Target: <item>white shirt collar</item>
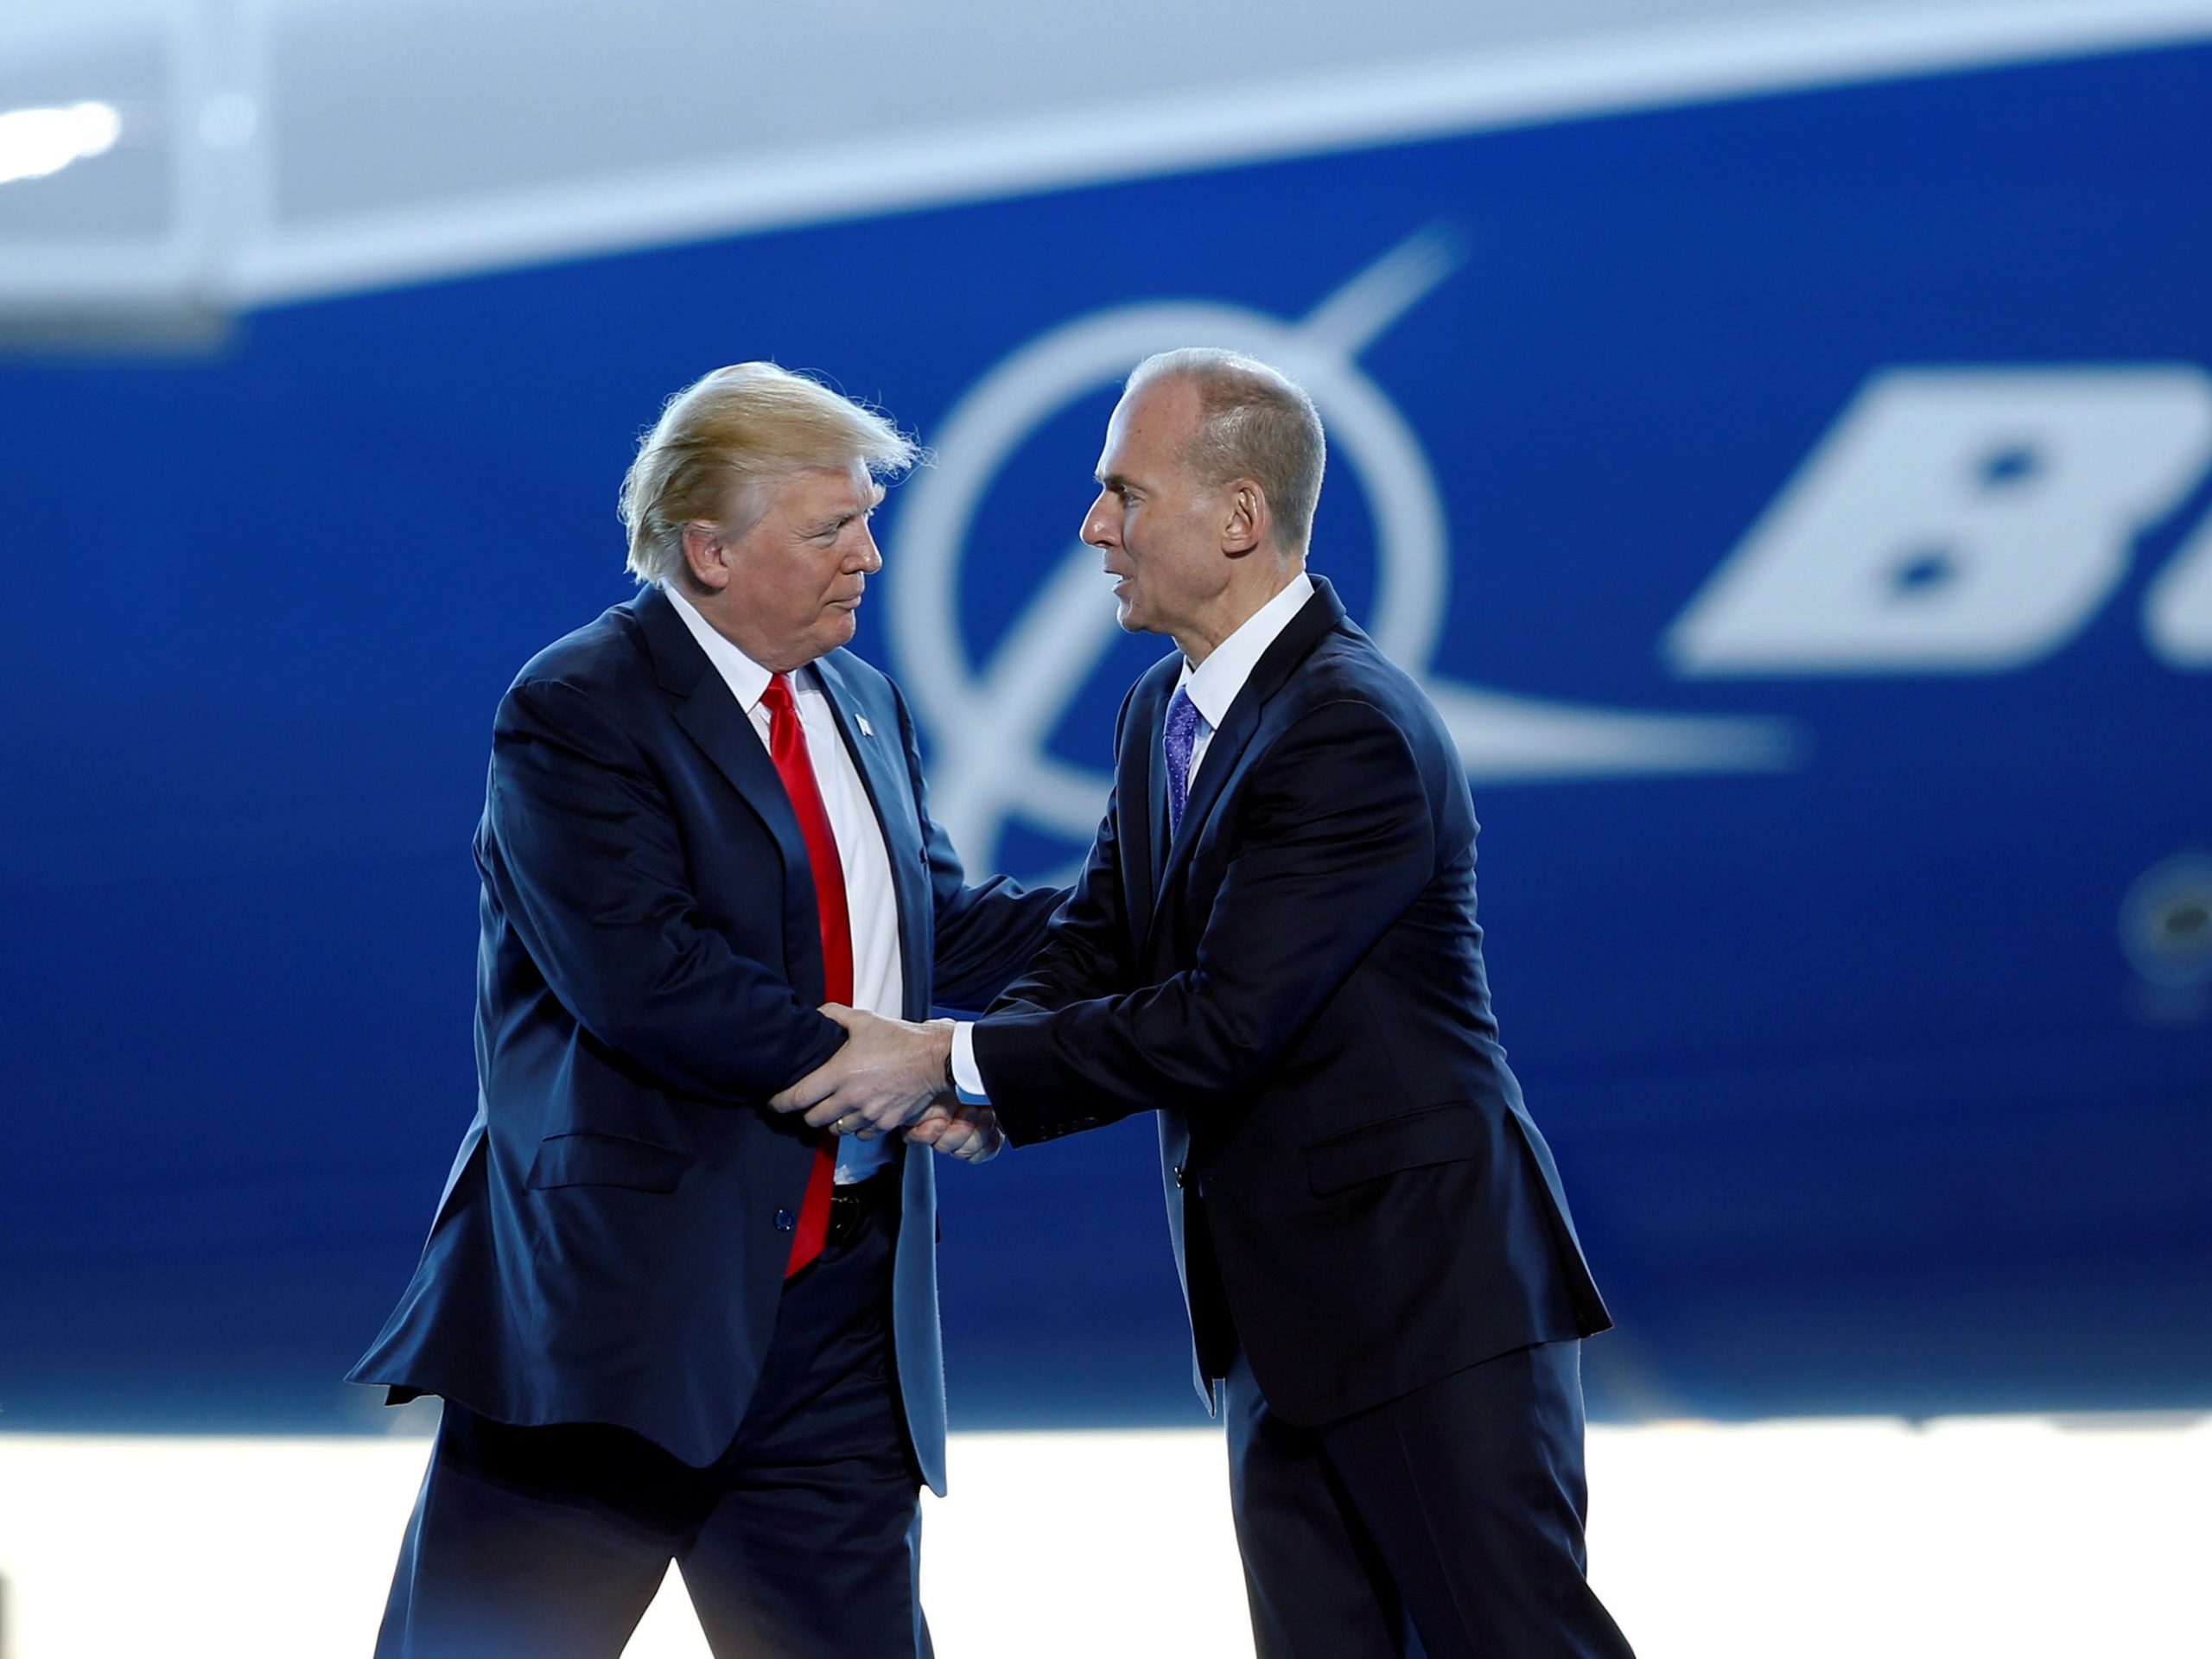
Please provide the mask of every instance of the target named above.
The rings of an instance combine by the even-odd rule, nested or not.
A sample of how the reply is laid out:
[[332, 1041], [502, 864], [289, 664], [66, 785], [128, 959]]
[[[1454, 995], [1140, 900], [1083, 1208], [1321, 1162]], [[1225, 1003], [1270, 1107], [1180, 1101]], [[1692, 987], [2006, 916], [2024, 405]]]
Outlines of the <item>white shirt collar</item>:
[[1210, 730], [1217, 729], [1262, 656], [1316, 591], [1311, 576], [1302, 571], [1222, 642], [1195, 669], [1186, 660], [1178, 684], [1193, 703]]
[[662, 590], [672, 602], [677, 613], [748, 715], [753, 713], [766, 690], [772, 675], [721, 632], [673, 586], [662, 583]]

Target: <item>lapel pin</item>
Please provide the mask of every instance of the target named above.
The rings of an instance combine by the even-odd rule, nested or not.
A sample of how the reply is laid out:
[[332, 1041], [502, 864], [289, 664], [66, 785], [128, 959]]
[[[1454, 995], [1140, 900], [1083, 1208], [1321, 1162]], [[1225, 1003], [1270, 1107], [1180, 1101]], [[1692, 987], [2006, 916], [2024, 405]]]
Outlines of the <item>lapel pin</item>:
[[867, 718], [863, 715], [857, 717], [860, 729], [863, 736], [873, 737], [873, 729]]

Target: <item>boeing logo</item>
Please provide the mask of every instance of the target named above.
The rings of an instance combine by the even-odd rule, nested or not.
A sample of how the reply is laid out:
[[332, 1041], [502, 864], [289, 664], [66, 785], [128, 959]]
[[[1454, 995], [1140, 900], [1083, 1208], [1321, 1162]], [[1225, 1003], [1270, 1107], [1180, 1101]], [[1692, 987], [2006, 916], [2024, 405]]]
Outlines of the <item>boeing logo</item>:
[[964, 662], [957, 611], [958, 576], [971, 518], [992, 480], [1031, 432], [1076, 399], [1119, 382], [1151, 352], [1197, 342], [1228, 346], [1276, 364], [1306, 386], [1329, 429], [1334, 458], [1356, 470], [1375, 518], [1377, 597], [1366, 625], [1385, 652], [1426, 683], [1476, 780], [1588, 778], [1767, 769], [1788, 765], [1796, 746], [1788, 729], [1771, 721], [1578, 707], [1445, 681], [1433, 670], [1453, 566], [1440, 493], [1421, 444], [1387, 396], [1357, 365], [1357, 355], [1456, 269], [1460, 255], [1450, 238], [1429, 232], [1394, 248], [1296, 321], [1232, 305], [1194, 302], [1138, 305], [1093, 313], [1045, 334], [1004, 360], [963, 397], [937, 434], [938, 462], [901, 492], [898, 580], [892, 584], [886, 618], [899, 674], [932, 738], [931, 810], [969, 858], [988, 864], [1010, 819], [1080, 843], [1090, 838], [1110, 784], [1104, 771], [1071, 765], [1049, 751], [1050, 737], [1116, 638], [1116, 613], [1101, 584], [1094, 551], [1071, 545], [987, 664]]
[[[933, 741], [932, 809], [969, 857], [989, 863], [1012, 821], [1080, 843], [1090, 837], [1109, 784], [1104, 771], [1068, 763], [1049, 749], [1052, 734], [1112, 645], [1117, 626], [1090, 549], [1071, 544], [986, 663], [966, 661], [957, 609], [960, 573], [973, 515], [999, 471], [1033, 431], [1078, 398], [1114, 385], [1150, 352], [1196, 342], [1226, 345], [1279, 365], [1307, 386], [1330, 431], [1333, 459], [1356, 471], [1374, 519], [1377, 594], [1366, 626], [1385, 651], [1423, 683], [1452, 733], [1474, 783], [1787, 770], [1806, 752], [1799, 733], [1778, 720], [1577, 706], [1444, 679], [1435, 662], [1455, 563], [1439, 489], [1420, 439], [1357, 358], [1459, 266], [1453, 238], [1430, 231], [1391, 250], [1294, 321], [1233, 305], [1192, 301], [1110, 308], [1053, 328], [1004, 359], [962, 397], [938, 432], [938, 463], [901, 493], [898, 580], [890, 585], [887, 620], [899, 671]], [[2126, 573], [2134, 538], [2178, 506], [2212, 461], [2212, 378], [2190, 365], [2084, 369], [1888, 370], [1872, 378], [1791, 481], [1665, 632], [1661, 654], [1681, 678], [2002, 671], [2057, 651], [2105, 604]], [[2145, 625], [2151, 648], [2175, 668], [2212, 668], [2212, 524], [2173, 559], [2148, 598]]]
[[[1884, 371], [1868, 382], [1812, 455], [1668, 632], [1666, 652], [1684, 676], [1991, 673], [2021, 668], [2060, 651], [2103, 608], [2129, 572], [2137, 540], [2179, 510], [2212, 464], [2212, 378], [2191, 364], [2119, 367]], [[2212, 519], [2207, 519], [2148, 588], [2141, 622], [2148, 648], [2175, 670], [2212, 669]]]

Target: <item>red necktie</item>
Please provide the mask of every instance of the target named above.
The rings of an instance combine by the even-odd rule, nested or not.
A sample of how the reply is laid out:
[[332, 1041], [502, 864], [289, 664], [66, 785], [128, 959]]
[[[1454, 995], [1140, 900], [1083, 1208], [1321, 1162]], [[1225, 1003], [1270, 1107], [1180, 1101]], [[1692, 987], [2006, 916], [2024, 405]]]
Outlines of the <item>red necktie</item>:
[[[773, 675], [762, 700], [771, 716], [770, 752], [794, 810], [810, 863], [815, 885], [827, 1001], [850, 1005], [854, 993], [853, 952], [848, 903], [840, 856], [823, 802], [787, 675]], [[825, 1243], [836, 1160], [836, 1137], [825, 1131], [820, 1141], [796, 1226], [785, 1277], [794, 1275], [818, 1256]]]

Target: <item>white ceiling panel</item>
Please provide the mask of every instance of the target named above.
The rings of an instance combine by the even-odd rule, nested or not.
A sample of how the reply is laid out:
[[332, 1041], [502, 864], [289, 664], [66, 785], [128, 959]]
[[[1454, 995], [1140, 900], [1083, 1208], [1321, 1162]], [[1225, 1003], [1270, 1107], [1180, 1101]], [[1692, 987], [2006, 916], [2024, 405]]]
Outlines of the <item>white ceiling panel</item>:
[[0, 183], [0, 322], [105, 305], [226, 308], [874, 210], [1236, 160], [1799, 86], [2212, 35], [2212, 0], [1398, 0], [1382, 7], [1333, 0], [1069, 0], [1045, 7], [992, 0], [813, 0], [804, 6], [736, 6], [714, 0], [15, 0], [0, 16], [0, 112], [109, 99], [124, 120], [114, 148], [41, 178]]

